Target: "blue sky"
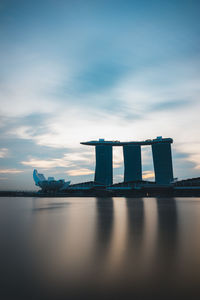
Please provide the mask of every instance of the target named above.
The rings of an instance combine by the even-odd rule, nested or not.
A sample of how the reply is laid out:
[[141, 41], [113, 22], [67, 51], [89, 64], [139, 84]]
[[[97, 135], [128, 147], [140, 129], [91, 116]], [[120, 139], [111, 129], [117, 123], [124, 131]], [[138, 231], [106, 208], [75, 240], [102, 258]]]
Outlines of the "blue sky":
[[[0, 2], [0, 142], [0, 189], [34, 189], [31, 171], [35, 168], [49, 176], [54, 174], [56, 178], [64, 178], [73, 182], [92, 180], [94, 171], [94, 148], [80, 145], [81, 141], [101, 138], [122, 140], [141, 140], [161, 136], [174, 138], [173, 150], [174, 176], [180, 178], [200, 176], [200, 137], [199, 133], [200, 89], [200, 25], [199, 21], [200, 1], [133, 1], [57, 1], [53, 0], [43, 1], [21, 1], [7, 0]], [[144, 178], [153, 179], [153, 169], [151, 151], [150, 147], [144, 147], [142, 153]], [[123, 177], [123, 166], [122, 149], [114, 148], [114, 181], [121, 181]]]

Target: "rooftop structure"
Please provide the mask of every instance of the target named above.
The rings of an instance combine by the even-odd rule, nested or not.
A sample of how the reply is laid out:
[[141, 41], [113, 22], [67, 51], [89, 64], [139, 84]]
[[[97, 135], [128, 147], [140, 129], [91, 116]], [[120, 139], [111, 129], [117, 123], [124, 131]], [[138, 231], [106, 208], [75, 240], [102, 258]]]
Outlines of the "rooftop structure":
[[127, 141], [121, 142], [117, 140], [109, 141], [105, 141], [104, 139], [100, 139], [97, 141], [93, 140], [95, 141], [81, 142], [80, 144], [92, 146], [102, 145], [105, 146], [114, 146], [137, 145], [143, 146], [147, 145], [151, 145], [159, 143], [173, 143], [173, 139], [169, 138], [162, 138], [162, 136], [159, 136], [155, 139], [149, 139], [142, 141]]

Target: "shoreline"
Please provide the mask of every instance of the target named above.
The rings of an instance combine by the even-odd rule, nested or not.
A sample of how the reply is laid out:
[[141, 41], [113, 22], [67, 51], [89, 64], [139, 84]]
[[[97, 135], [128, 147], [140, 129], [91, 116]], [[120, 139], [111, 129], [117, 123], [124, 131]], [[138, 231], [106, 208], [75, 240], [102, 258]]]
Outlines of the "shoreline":
[[200, 187], [193, 188], [189, 187], [179, 188], [169, 187], [161, 188], [143, 188], [138, 190], [134, 189], [128, 190], [104, 190], [100, 189], [80, 190], [70, 190], [63, 192], [49, 192], [35, 191], [37, 192], [31, 191], [0, 191], [0, 197], [58, 197], [126, 197], [130, 198], [147, 197], [200, 197]]

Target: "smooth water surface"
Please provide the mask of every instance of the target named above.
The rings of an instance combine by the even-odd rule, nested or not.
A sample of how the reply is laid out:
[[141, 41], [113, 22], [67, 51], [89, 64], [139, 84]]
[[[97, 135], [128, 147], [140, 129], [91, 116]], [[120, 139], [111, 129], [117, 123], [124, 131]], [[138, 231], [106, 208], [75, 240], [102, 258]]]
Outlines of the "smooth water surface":
[[190, 300], [192, 295], [200, 294], [200, 198], [58, 198], [17, 198], [1, 197], [0, 202], [0, 268], [1, 272], [0, 285], [0, 299], [85, 299], [113, 299], [117, 298], [126, 299], [136, 295], [135, 299], [156, 297], [161, 300], [164, 296], [172, 298], [182, 294]]

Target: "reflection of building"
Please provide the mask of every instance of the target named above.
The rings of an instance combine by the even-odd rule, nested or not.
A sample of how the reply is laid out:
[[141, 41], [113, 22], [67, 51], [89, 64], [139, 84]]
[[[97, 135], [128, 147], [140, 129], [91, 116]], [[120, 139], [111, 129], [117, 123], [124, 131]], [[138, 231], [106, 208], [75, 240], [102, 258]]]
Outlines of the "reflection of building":
[[156, 277], [154, 277], [155, 282], [160, 282], [162, 285], [167, 283], [173, 286], [175, 282], [177, 286], [181, 287], [183, 283], [179, 278], [181, 278], [182, 267], [178, 266], [178, 262], [180, 262], [180, 237], [178, 234], [178, 218], [176, 200], [172, 197], [168, 198], [163, 197], [163, 198], [156, 198], [157, 206], [157, 217], [158, 217], [156, 246], [155, 250], [152, 274]]
[[112, 238], [113, 226], [114, 210], [113, 203], [113, 199], [109, 197], [105, 198], [98, 197], [96, 198], [97, 216], [97, 228], [98, 232], [97, 233], [98, 241], [102, 248], [106, 249], [106, 248], [110, 246], [110, 243]]
[[39, 174], [36, 169], [33, 172], [33, 178], [35, 182], [35, 185], [41, 187], [42, 189], [42, 191], [61, 191], [67, 189], [70, 183], [70, 181], [66, 182], [65, 181], [64, 179], [56, 180], [55, 181], [54, 177], [48, 177], [48, 179], [47, 180], [43, 174]]
[[153, 159], [155, 175], [156, 184], [162, 184], [167, 185], [173, 183], [173, 169], [172, 165], [171, 144], [174, 141], [170, 138], [166, 138], [158, 137], [152, 140], [150, 139], [143, 141], [126, 142], [114, 141], [106, 141], [103, 139], [99, 139], [99, 141], [95, 141], [83, 142], [80, 144], [95, 146], [96, 154], [96, 162], [95, 177], [95, 181], [104, 185], [111, 185], [113, 181], [112, 160], [112, 146], [123, 146], [124, 164], [124, 182], [137, 181], [141, 181], [142, 179], [141, 147], [142, 146], [151, 145], [152, 147]]

